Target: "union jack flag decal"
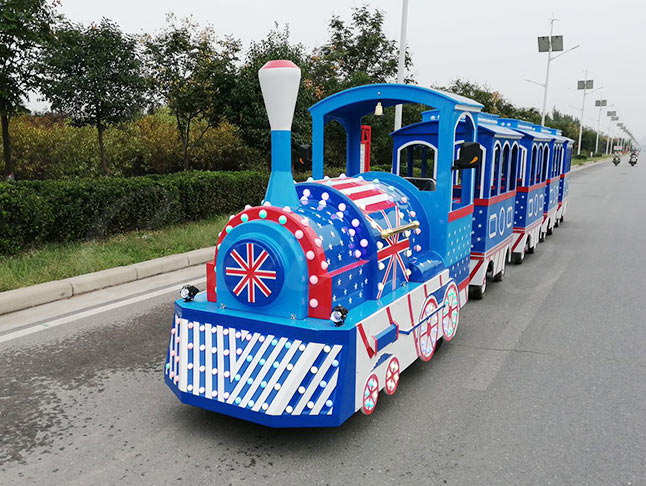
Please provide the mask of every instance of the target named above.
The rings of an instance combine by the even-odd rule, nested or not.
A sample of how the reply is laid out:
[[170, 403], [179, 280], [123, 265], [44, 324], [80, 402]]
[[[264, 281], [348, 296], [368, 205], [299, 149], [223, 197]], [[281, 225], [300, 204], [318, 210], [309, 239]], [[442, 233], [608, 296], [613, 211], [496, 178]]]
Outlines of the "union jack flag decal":
[[257, 243], [245, 242], [234, 246], [224, 260], [225, 274], [225, 280], [228, 288], [241, 302], [249, 304], [265, 304], [271, 301], [279, 292], [281, 283], [276, 261], [271, 252]]
[[[397, 233], [383, 240], [378, 240], [383, 243], [383, 247], [378, 250], [377, 258], [381, 285], [378, 290], [377, 299], [381, 297], [389, 282], [392, 281], [392, 290], [397, 289], [398, 275], [400, 269], [404, 281], [409, 282], [409, 277], [407, 271], [407, 253], [410, 248], [410, 241], [408, 233]], [[401, 225], [402, 214], [397, 206], [394, 211], [390, 211], [391, 216], [394, 214], [395, 223], [393, 226], [389, 216], [383, 209], [376, 214], [380, 214], [385, 222], [387, 227], [383, 228], [377, 221], [373, 219], [379, 232], [385, 229], [392, 229]]]

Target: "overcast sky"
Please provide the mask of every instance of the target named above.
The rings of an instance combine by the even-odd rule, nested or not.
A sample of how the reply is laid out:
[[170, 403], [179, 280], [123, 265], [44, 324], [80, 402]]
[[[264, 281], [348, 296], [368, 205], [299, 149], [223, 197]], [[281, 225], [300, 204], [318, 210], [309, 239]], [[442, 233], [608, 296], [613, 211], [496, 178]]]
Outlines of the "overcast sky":
[[[567, 113], [579, 116], [583, 96], [576, 89], [576, 81], [586, 75], [604, 89], [586, 97], [585, 125], [597, 126], [598, 109], [594, 109], [594, 100], [603, 96], [642, 143], [646, 146], [646, 129], [644, 91], [646, 76], [646, 0], [546, 0], [535, 2], [516, 0], [409, 0], [408, 44], [414, 61], [413, 74], [420, 85], [444, 85], [459, 77], [483, 83], [499, 91], [516, 105], [541, 107], [543, 89], [524, 80], [544, 81], [547, 54], [537, 52], [537, 35], [548, 35], [548, 20], [553, 13], [560, 21], [555, 24], [555, 33], [564, 35], [565, 48], [582, 46], [552, 63], [548, 109], [554, 106]], [[289, 24], [293, 39], [311, 47], [322, 44], [327, 38], [327, 23], [333, 13], [349, 19], [352, 7], [365, 3], [386, 12], [385, 29], [390, 38], [399, 39], [402, 0], [371, 0], [366, 2], [346, 0], [307, 1], [303, 0], [182, 0], [112, 0], [108, 1], [62, 0], [61, 11], [73, 21], [86, 23], [106, 17], [115, 21], [129, 33], [153, 32], [163, 26], [166, 13], [173, 12], [179, 16], [193, 15], [198, 22], [212, 24], [219, 34], [231, 34], [245, 43], [263, 37], [276, 23]], [[608, 129], [608, 119], [604, 112], [601, 118], [602, 131]]]

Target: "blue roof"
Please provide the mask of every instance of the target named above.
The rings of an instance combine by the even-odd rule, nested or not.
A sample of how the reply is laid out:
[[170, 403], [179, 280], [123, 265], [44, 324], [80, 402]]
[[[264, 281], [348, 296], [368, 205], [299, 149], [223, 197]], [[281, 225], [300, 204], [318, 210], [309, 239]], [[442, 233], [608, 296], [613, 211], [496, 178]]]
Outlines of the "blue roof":
[[414, 103], [424, 104], [434, 108], [450, 107], [457, 110], [478, 112], [483, 108], [482, 104], [468, 98], [455, 94], [414, 85], [383, 83], [355, 87], [334, 94], [320, 101], [309, 108], [313, 116], [325, 116], [327, 121], [331, 118], [357, 115], [361, 116], [373, 112], [375, 107], [375, 101], [381, 102], [383, 108], [399, 104]]
[[513, 129], [523, 134], [531, 137], [538, 141], [548, 141], [552, 140], [553, 135], [547, 135], [531, 129], [519, 128], [515, 128]]
[[504, 138], [519, 139], [524, 135], [510, 128], [505, 127], [495, 124], [495, 121], [483, 120], [481, 118], [479, 125], [479, 130], [483, 130], [487, 131], [497, 138]]

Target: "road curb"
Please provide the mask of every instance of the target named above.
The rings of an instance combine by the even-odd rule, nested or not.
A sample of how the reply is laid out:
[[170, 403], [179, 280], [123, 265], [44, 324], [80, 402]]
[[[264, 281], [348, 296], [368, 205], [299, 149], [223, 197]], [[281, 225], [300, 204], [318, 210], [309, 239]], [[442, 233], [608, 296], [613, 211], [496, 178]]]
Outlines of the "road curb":
[[96, 272], [7, 291], [0, 293], [0, 315], [9, 313], [68, 298], [85, 293], [146, 278], [152, 276], [170, 272], [188, 267], [205, 263], [213, 258], [215, 251], [215, 247], [209, 247], [180, 254], [172, 255], [130, 265], [113, 268]]
[[608, 162], [612, 160], [612, 157], [608, 157], [610, 158], [603, 159], [596, 161], [585, 163], [581, 165], [576, 166], [571, 169], [571, 172], [575, 172], [597, 165], [603, 163]]

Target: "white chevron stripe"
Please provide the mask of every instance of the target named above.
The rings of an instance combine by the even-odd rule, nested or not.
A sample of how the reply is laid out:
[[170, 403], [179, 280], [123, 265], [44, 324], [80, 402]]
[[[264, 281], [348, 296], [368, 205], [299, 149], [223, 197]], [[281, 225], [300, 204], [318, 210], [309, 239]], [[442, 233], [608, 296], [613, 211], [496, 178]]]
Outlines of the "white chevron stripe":
[[[243, 365], [247, 357], [251, 351], [254, 347], [260, 336], [258, 333], [254, 333], [251, 340], [247, 344], [239, 358], [236, 358], [235, 368], [231, 371], [232, 375], [237, 374], [239, 370]], [[245, 334], [241, 334], [241, 339], [245, 339], [246, 331]]]
[[326, 402], [336, 387], [338, 378], [339, 370], [337, 369], [330, 380], [322, 393], [317, 400], [310, 414], [311, 415], [318, 415], [321, 411]]
[[248, 402], [253, 396], [257, 389], [260, 385], [269, 370], [272, 366], [277, 357], [280, 353], [284, 345], [287, 341], [287, 338], [282, 337], [279, 341], [270, 355], [256, 377], [254, 382], [249, 389], [240, 403], [240, 407], [246, 407]]
[[179, 362], [180, 374], [179, 389], [184, 392], [186, 392], [187, 382], [188, 346], [188, 329], [187, 327], [188, 323], [186, 319], [182, 319], [180, 325], [180, 364]]
[[341, 349], [341, 345], [335, 345], [325, 358], [311, 382], [292, 413], [294, 415], [300, 415], [305, 408], [311, 397], [319, 386], [321, 381], [329, 369], [334, 359]]
[[[244, 387], [248, 378], [256, 367], [259, 361], [262, 357], [270, 344], [274, 336], [267, 336], [267, 337], [254, 357], [247, 368], [236, 386], [227, 401], [229, 404], [233, 403], [235, 399]], [[256, 333], [256, 337], [258, 336]]]
[[205, 390], [205, 395], [208, 399], [212, 397], [212, 382], [213, 384], [212, 368], [213, 356], [211, 351], [212, 347], [212, 334], [211, 325], [207, 323], [205, 326]]
[[301, 340], [294, 340], [290, 348], [281, 361], [278, 367], [274, 372], [266, 387], [258, 398], [252, 410], [258, 412], [267, 398], [288, 364], [296, 352], [301, 343]]
[[354, 201], [360, 208], [365, 209], [366, 206], [377, 203], [387, 201], [389, 197], [387, 194], [382, 194], [360, 199]]
[[229, 328], [228, 332], [229, 344], [229, 367], [230, 375], [229, 379], [232, 383], [235, 375], [234, 371], [237, 365], [237, 350], [235, 332], [237, 331], [233, 328]]
[[302, 381], [306, 373], [310, 372], [310, 368], [320, 353], [324, 345], [319, 343], [310, 343], [297, 362], [294, 366], [294, 370], [283, 384], [269, 407], [267, 414], [274, 415], [278, 415], [282, 414], [284, 409], [294, 394], [297, 388]]
[[216, 351], [217, 359], [217, 393], [218, 391], [217, 399], [220, 403], [224, 401], [224, 357], [223, 352], [224, 348], [224, 344], [223, 327], [219, 325], [217, 327], [217, 353]]
[[200, 374], [199, 370], [200, 364], [200, 350], [199, 352], [200, 339], [199, 322], [193, 322], [193, 361], [192, 359], [193, 367], [193, 391], [192, 391], [194, 395], [199, 395], [200, 381]]

